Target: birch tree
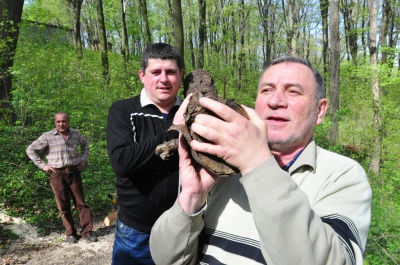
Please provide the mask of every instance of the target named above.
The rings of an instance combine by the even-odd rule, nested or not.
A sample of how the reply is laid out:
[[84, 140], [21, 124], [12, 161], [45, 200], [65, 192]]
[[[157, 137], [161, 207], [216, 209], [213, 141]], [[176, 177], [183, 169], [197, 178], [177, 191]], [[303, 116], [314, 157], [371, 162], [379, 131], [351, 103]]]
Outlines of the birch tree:
[[370, 53], [371, 75], [371, 86], [373, 98], [373, 124], [374, 134], [372, 147], [371, 160], [369, 168], [370, 171], [377, 175], [379, 174], [380, 162], [380, 130], [381, 126], [380, 105], [380, 91], [377, 70], [378, 72], [377, 61], [377, 15], [379, 8], [379, 0], [367, 0], [369, 10], [370, 30], [370, 38], [369, 43]]
[[330, 139], [333, 144], [336, 144], [339, 136], [339, 128], [336, 113], [339, 109], [339, 91], [340, 69], [340, 44], [339, 21], [340, 23], [339, 14], [339, 0], [331, 0], [330, 5], [330, 22], [329, 29], [331, 38], [330, 39], [330, 88], [329, 92], [330, 104], [330, 119], [333, 125], [330, 131]]

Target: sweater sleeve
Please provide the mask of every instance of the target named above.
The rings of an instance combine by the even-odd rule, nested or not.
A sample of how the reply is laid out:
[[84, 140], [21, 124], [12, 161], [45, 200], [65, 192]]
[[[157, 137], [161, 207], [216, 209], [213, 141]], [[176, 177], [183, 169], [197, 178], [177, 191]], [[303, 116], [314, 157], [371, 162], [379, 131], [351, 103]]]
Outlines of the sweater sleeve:
[[[259, 233], [261, 249], [267, 264], [362, 264], [362, 246], [356, 239], [359, 233], [364, 233], [369, 227], [357, 226], [364, 219], [370, 220], [369, 211], [371, 196], [370, 189], [367, 181], [358, 176], [349, 176], [353, 174], [359, 174], [354, 170], [349, 170], [337, 177], [330, 183], [321, 186], [320, 194], [315, 199], [311, 198], [301, 189], [288, 173], [281, 169], [274, 158], [270, 158], [256, 169], [240, 179], [246, 191], [256, 226]], [[325, 221], [333, 216], [341, 216], [337, 220], [345, 220], [345, 222], [333, 222]], [[354, 215], [353, 211], [357, 211], [359, 215]], [[310, 201], [313, 201], [313, 207], [310, 206]], [[342, 227], [338, 229], [337, 224]], [[360, 208], [365, 210], [359, 211]]]
[[202, 217], [203, 211], [191, 216], [187, 215], [181, 208], [177, 199], [175, 204], [168, 210], [161, 215], [153, 227], [150, 234], [150, 249], [152, 257], [155, 263], [159, 265], [175, 265], [196, 264], [198, 253], [199, 236], [204, 226], [204, 222]]
[[142, 167], [152, 165], [148, 162], [152, 159], [158, 159], [154, 153], [157, 145], [174, 138], [178, 138], [178, 133], [175, 131], [163, 131], [157, 132], [155, 136], [146, 138], [144, 141], [136, 141], [129, 115], [126, 104], [125, 105], [120, 102], [116, 102], [111, 107], [108, 114], [107, 137], [107, 146], [111, 164], [115, 173], [120, 177], [125, 177], [134, 172], [141, 169]]

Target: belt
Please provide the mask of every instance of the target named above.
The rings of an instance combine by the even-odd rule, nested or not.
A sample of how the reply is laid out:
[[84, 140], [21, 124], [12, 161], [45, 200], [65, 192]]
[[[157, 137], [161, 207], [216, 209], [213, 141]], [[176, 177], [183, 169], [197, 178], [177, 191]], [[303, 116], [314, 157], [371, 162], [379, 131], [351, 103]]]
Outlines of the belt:
[[77, 170], [77, 166], [75, 165], [71, 166], [65, 166], [57, 169], [57, 170], [62, 171], [64, 171], [68, 173], [72, 173], [73, 171]]

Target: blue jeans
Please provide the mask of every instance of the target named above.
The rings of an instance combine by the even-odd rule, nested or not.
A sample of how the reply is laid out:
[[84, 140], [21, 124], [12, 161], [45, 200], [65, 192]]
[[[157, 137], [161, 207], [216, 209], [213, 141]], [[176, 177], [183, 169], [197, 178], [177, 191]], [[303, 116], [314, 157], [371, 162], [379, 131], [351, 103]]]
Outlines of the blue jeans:
[[116, 226], [115, 238], [112, 255], [112, 265], [153, 265], [155, 264], [151, 257], [149, 243], [150, 234], [144, 233], [140, 231], [134, 229], [124, 224], [117, 219]]

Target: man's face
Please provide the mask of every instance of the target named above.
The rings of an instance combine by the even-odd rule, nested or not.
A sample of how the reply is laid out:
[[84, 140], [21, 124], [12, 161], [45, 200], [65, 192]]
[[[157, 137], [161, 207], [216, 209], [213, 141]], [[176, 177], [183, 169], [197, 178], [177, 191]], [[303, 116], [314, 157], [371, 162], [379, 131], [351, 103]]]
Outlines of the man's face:
[[266, 122], [268, 129], [268, 140], [271, 150], [275, 153], [288, 154], [286, 153], [294, 152], [308, 144], [313, 135], [314, 126], [320, 124], [326, 111], [327, 105], [326, 99], [322, 99], [317, 103], [315, 98], [316, 90], [316, 82], [312, 71], [306, 66], [299, 63], [285, 62], [270, 67], [263, 75], [260, 81], [255, 107], [256, 111]]
[[64, 133], [68, 131], [69, 121], [68, 122], [68, 117], [64, 114], [56, 114], [54, 119], [54, 123], [56, 128], [59, 133]]
[[144, 86], [147, 95], [154, 104], [160, 108], [169, 110], [175, 102], [175, 98], [178, 92], [183, 75], [183, 70], [179, 70], [179, 68], [175, 60], [149, 59], [147, 67], [144, 73], [141, 69], [139, 72], [139, 76]]

